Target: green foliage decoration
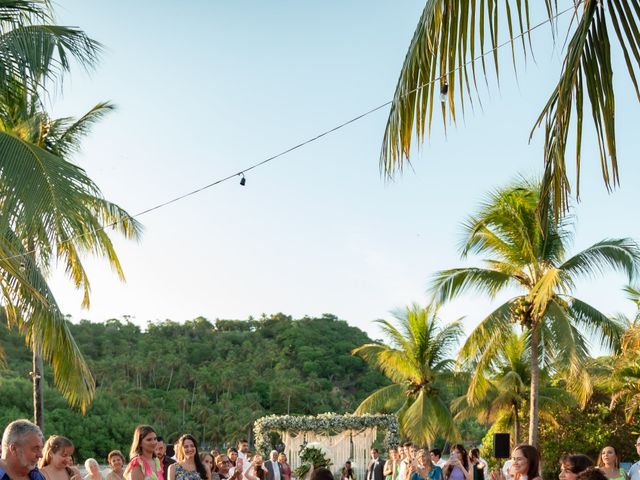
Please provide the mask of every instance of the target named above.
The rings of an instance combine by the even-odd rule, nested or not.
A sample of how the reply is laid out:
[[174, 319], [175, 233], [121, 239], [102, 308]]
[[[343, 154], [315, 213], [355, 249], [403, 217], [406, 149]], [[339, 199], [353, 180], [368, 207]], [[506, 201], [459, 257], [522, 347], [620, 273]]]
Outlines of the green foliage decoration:
[[301, 465], [292, 472], [296, 478], [301, 479], [313, 468], [314, 470], [320, 468], [328, 468], [332, 464], [331, 460], [327, 459], [325, 454], [321, 448], [313, 444], [304, 444], [300, 446], [299, 457], [302, 463]]

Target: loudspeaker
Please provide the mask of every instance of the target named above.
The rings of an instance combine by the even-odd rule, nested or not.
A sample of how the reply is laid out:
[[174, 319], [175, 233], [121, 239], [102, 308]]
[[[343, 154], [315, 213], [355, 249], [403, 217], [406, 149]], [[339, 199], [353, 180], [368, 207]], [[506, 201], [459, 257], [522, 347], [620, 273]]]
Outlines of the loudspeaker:
[[503, 459], [510, 457], [510, 433], [494, 433], [493, 444], [494, 458]]

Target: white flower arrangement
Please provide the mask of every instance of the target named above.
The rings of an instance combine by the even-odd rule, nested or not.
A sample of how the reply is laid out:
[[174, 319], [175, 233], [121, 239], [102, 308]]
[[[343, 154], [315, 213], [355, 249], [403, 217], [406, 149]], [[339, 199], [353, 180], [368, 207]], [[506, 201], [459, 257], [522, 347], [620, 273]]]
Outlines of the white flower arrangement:
[[[266, 454], [271, 450], [268, 440], [268, 431], [285, 431], [295, 433], [308, 431], [316, 433], [329, 435], [349, 430], [357, 431], [373, 427], [385, 429], [385, 447], [396, 447], [399, 443], [399, 424], [396, 415], [368, 414], [361, 415], [326, 413], [315, 416], [270, 415], [258, 419], [254, 424], [254, 429], [256, 448], [259, 452]], [[314, 443], [313, 447], [324, 451], [321, 446]]]

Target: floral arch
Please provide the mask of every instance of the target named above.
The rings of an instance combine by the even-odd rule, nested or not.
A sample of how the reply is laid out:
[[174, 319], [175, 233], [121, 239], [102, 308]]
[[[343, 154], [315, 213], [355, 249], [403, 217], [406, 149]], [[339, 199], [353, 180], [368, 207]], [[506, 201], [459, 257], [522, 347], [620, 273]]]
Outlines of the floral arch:
[[387, 448], [397, 446], [400, 440], [398, 419], [395, 415], [369, 414], [360, 415], [326, 413], [315, 416], [270, 415], [260, 418], [254, 422], [254, 429], [256, 450], [266, 455], [270, 449], [268, 434], [273, 431], [281, 433], [287, 456], [293, 469], [299, 466], [298, 452], [301, 446], [311, 443], [320, 445], [334, 465], [341, 468], [346, 460], [352, 460], [358, 478], [364, 478], [364, 473], [369, 457], [369, 450], [376, 439], [378, 428], [385, 431], [384, 443]]

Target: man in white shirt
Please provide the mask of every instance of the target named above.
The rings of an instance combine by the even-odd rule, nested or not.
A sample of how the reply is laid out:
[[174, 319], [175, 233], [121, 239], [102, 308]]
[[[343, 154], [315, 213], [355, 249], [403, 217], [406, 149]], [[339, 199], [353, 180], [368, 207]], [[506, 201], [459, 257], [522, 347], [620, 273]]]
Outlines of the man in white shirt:
[[440, 449], [436, 448], [433, 449], [429, 451], [432, 464], [441, 467], [439, 468], [443, 468], [444, 464], [446, 463], [444, 459], [442, 459], [442, 453]]
[[505, 480], [513, 480], [513, 476], [511, 473], [511, 467], [513, 463], [513, 460], [509, 459], [503, 464], [502, 470]]
[[282, 467], [278, 461], [278, 453], [276, 450], [272, 450], [270, 454], [270, 460], [264, 463], [267, 471], [267, 480], [280, 480], [283, 478], [282, 471]]
[[[638, 461], [632, 465], [628, 473], [630, 480], [640, 480], [640, 461]], [[640, 455], [640, 437], [638, 437], [635, 443], [637, 454]]]

